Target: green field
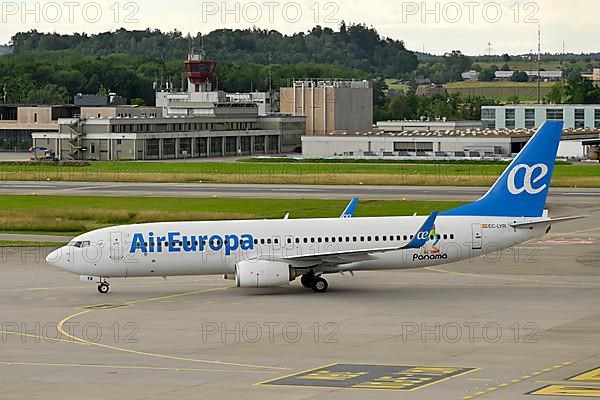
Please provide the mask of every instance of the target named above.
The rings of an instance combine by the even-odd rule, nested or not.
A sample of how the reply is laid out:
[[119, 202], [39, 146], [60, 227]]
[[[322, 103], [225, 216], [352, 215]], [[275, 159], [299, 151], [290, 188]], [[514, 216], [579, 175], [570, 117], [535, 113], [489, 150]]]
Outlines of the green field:
[[[537, 103], [537, 82], [466, 82], [455, 82], [444, 85], [449, 94], [459, 94], [463, 97], [470, 96], [481, 96], [495, 99], [502, 102], [506, 102], [515, 97], [518, 97], [520, 102], [525, 103]], [[542, 99], [547, 96], [555, 82], [542, 82], [540, 91]]]
[[57, 248], [65, 245], [67, 243], [49, 242], [27, 241], [0, 241], [0, 248], [11, 248], [32, 247], [36, 247]]
[[[338, 217], [348, 203], [344, 200], [282, 199], [182, 198], [112, 197], [33, 196], [0, 195], [0, 232], [14, 232], [75, 234], [107, 226], [134, 223], [187, 220], [260, 219], [282, 218], [288, 211], [291, 218]], [[416, 212], [421, 215], [429, 214], [434, 210], [447, 210], [463, 203], [448, 201], [362, 201], [356, 211], [356, 217], [378, 216], [411, 215]]]
[[[99, 162], [83, 167], [44, 165], [0, 165], [0, 181], [80, 181], [103, 182], [172, 182], [237, 183], [277, 184], [348, 184], [486, 186], [492, 183], [505, 168], [505, 164], [470, 164], [358, 163], [252, 162], [225, 163], [220, 162]], [[553, 186], [568, 187], [600, 187], [600, 166], [596, 164], [562, 164], [556, 166], [553, 181]]]

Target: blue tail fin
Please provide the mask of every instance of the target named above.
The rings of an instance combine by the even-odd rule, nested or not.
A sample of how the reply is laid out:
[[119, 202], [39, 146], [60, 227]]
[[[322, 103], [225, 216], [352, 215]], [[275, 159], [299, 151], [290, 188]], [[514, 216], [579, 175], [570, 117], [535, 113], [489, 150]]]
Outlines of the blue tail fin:
[[434, 230], [435, 223], [438, 213], [437, 211], [434, 211], [425, 221], [423, 224], [412, 238], [409, 243], [402, 247], [403, 250], [408, 249], [418, 249], [425, 245], [430, 239], [430, 235], [432, 230]]
[[488, 216], [533, 217], [540, 217], [543, 213], [553, 171], [559, 143], [563, 127], [563, 121], [550, 121], [543, 124], [485, 195], [473, 203], [444, 212], [439, 215]]
[[352, 218], [353, 216], [359, 200], [358, 198], [353, 198], [349, 203], [346, 208], [341, 215], [340, 218]]

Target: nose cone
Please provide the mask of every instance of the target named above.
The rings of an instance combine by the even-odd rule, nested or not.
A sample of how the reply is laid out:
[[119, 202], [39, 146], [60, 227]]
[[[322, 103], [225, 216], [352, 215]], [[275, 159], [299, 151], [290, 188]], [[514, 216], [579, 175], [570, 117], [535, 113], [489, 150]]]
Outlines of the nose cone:
[[69, 270], [68, 251], [66, 247], [62, 247], [55, 250], [48, 254], [46, 258], [46, 263], [53, 266], [66, 270]]
[[48, 254], [45, 260], [46, 260], [46, 263], [50, 265], [56, 266], [56, 262], [58, 261], [59, 250], [61, 249], [57, 249]]

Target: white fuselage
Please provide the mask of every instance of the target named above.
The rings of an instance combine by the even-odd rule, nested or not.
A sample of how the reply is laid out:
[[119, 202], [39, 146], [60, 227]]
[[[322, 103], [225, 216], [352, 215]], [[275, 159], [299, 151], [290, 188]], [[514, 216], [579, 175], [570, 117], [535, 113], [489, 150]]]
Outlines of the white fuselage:
[[[65, 270], [80, 275], [106, 278], [225, 274], [233, 274], [239, 261], [258, 259], [278, 261], [293, 256], [400, 247], [407, 244], [423, 222], [424, 217], [379, 217], [375, 218], [255, 220], [196, 222], [167, 222], [117, 226], [93, 231], [77, 237], [70, 245], [60, 248], [48, 256], [49, 262]], [[514, 229], [509, 225], [516, 222], [536, 221], [536, 218], [442, 216], [435, 221], [436, 236], [419, 249], [383, 251], [370, 253], [368, 259], [354, 260], [351, 255], [343, 262], [328, 263], [321, 258], [319, 263], [306, 259], [290, 262], [290, 266], [300, 270], [314, 269], [320, 273], [330, 273], [344, 271], [404, 269], [446, 264], [505, 249], [544, 234], [550, 224], [541, 224], [529, 229]], [[82, 243], [77, 248], [73, 243]]]

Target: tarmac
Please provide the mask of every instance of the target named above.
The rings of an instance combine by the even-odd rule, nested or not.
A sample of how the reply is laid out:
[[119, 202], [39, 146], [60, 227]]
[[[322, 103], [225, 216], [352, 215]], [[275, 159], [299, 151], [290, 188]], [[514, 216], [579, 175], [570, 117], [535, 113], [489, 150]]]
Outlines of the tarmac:
[[45, 264], [44, 257], [51, 249], [0, 249], [0, 399], [200, 399], [367, 399], [555, 399], [562, 396], [600, 397], [599, 299], [600, 293], [600, 205], [595, 197], [580, 196], [576, 202], [559, 195], [551, 198], [550, 207], [556, 215], [589, 214], [590, 218], [556, 225], [548, 236], [504, 253], [428, 269], [387, 272], [365, 272], [328, 276], [330, 291], [321, 295], [302, 288], [298, 282], [284, 288], [244, 290], [217, 276], [159, 279], [112, 280], [109, 295], [98, 294], [95, 285], [80, 282], [77, 277]]
[[[284, 185], [240, 184], [182, 183], [152, 183], [86, 182], [42, 181], [38, 182], [22, 181], [1, 181], [0, 186], [0, 194], [88, 196], [194, 197], [198, 198], [213, 197], [258, 198], [314, 198], [349, 199], [357, 196], [363, 199], [397, 199], [468, 200], [474, 199], [484, 194], [490, 187], [423, 186], [385, 186], [363, 185]], [[593, 199], [600, 200], [600, 188], [550, 188], [550, 198], [563, 198], [570, 201], [579, 201], [586, 203]]]

